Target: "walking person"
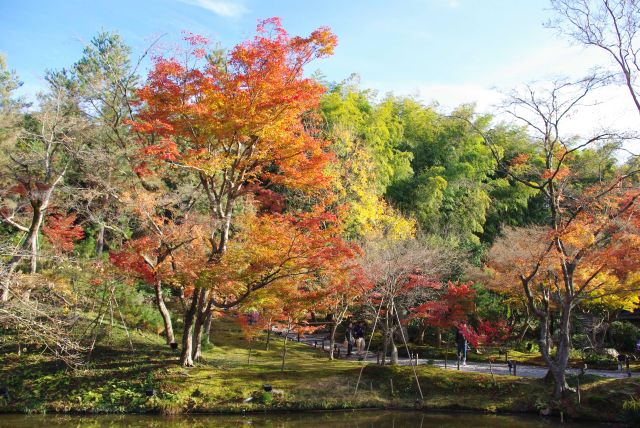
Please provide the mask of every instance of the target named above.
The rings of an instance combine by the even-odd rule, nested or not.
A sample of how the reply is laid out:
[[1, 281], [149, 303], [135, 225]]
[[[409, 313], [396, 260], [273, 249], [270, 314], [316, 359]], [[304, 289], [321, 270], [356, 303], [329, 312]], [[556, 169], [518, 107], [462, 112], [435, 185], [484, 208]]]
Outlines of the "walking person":
[[353, 346], [355, 341], [354, 334], [354, 330], [353, 323], [349, 322], [345, 332], [345, 341], [347, 344], [347, 352], [346, 356], [348, 357], [351, 356], [353, 350]]
[[362, 357], [365, 347], [365, 325], [363, 321], [359, 321], [356, 325], [354, 329], [354, 335], [356, 342], [357, 355]]
[[462, 333], [458, 330], [456, 330], [457, 359], [462, 362], [462, 366], [466, 366], [466, 362], [468, 346], [468, 342]]

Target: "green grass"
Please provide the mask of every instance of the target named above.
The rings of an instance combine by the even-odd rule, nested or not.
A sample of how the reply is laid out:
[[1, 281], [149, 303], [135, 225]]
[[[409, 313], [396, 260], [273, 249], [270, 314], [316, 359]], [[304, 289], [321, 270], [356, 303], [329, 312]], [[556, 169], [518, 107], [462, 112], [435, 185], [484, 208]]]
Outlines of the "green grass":
[[[282, 337], [272, 336], [270, 349], [266, 351], [264, 339], [253, 343], [251, 362], [247, 362], [248, 346], [233, 323], [219, 321], [213, 328], [212, 337], [214, 345], [205, 347], [204, 361], [188, 370], [177, 365], [178, 355], [165, 346], [161, 337], [142, 332], [132, 332], [135, 351], [129, 350], [123, 332], [115, 328], [111, 340], [96, 349], [91, 363], [82, 369], [72, 370], [33, 350], [19, 356], [15, 353], [1, 353], [0, 378], [10, 391], [9, 401], [0, 398], [0, 411], [34, 413], [61, 412], [113, 413], [150, 412], [168, 414], [207, 412], [232, 412], [282, 410], [369, 408], [402, 408], [459, 409], [487, 412], [537, 412], [549, 402], [550, 386], [542, 381], [506, 376], [495, 376], [495, 383], [490, 375], [448, 371], [429, 366], [418, 366], [417, 372], [425, 399], [421, 401], [411, 367], [367, 365], [364, 369], [358, 393], [354, 392], [361, 366], [344, 360], [329, 362], [322, 352], [311, 347], [289, 342], [285, 370], [280, 372]], [[582, 381], [582, 404], [577, 404], [575, 394], [560, 404], [565, 410], [565, 415], [602, 420], [619, 420], [624, 416], [623, 403], [633, 396], [640, 396], [640, 379], [611, 380], [587, 375]], [[269, 383], [275, 390], [273, 394], [263, 394], [261, 385]], [[154, 389], [155, 395], [150, 397], [145, 392]]]

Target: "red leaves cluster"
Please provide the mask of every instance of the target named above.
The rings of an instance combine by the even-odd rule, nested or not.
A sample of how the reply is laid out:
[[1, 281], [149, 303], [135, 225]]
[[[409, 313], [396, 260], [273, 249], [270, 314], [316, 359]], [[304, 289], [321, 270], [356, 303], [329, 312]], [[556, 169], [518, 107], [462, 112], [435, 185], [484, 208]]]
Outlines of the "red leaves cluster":
[[144, 255], [147, 254], [154, 258], [153, 254], [157, 253], [159, 242], [148, 237], [144, 237], [136, 240], [129, 241], [121, 251], [114, 251], [110, 252], [109, 257], [110, 262], [115, 266], [128, 273], [133, 274], [148, 284], [154, 284], [156, 281], [156, 271], [144, 260]]
[[480, 319], [478, 323], [477, 329], [466, 323], [458, 325], [458, 329], [472, 347], [477, 348], [481, 346], [493, 346], [500, 345], [507, 341], [510, 337], [511, 331], [505, 320], [501, 320], [494, 322]]
[[60, 214], [52, 214], [47, 217], [46, 223], [42, 228], [43, 233], [51, 243], [56, 250], [67, 252], [73, 251], [75, 241], [81, 240], [85, 236], [84, 231], [81, 226], [75, 224], [77, 217], [78, 216], [74, 213], [68, 215]]
[[468, 320], [468, 315], [475, 310], [475, 292], [471, 287], [471, 283], [466, 283], [460, 284], [449, 282], [443, 293], [435, 300], [426, 302], [419, 306], [412, 309], [412, 318], [421, 320], [428, 325], [440, 328], [446, 328], [457, 327]]

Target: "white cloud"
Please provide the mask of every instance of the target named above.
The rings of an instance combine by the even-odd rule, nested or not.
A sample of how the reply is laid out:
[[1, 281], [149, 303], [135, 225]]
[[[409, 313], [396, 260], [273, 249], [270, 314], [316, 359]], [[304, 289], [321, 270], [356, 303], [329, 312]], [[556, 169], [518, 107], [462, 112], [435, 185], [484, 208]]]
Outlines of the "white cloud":
[[395, 82], [374, 82], [365, 80], [361, 86], [365, 88], [369, 87], [378, 89], [379, 95], [384, 95], [388, 92], [392, 92], [394, 95], [415, 97], [422, 102], [429, 104], [433, 103], [437, 103], [441, 111], [448, 112], [462, 104], [475, 103], [479, 112], [487, 112], [492, 111], [493, 106], [499, 103], [503, 96], [497, 91], [481, 84], [471, 83], [430, 83], [422, 81], [405, 81], [399, 84]]
[[187, 4], [203, 8], [223, 17], [238, 17], [248, 12], [248, 9], [243, 4], [227, 0], [178, 0]]
[[600, 50], [588, 49], [578, 46], [568, 45], [560, 41], [554, 41], [544, 44], [535, 50], [521, 51], [516, 58], [511, 58], [506, 62], [495, 66], [491, 73], [486, 76], [485, 80], [490, 80], [490, 84], [502, 86], [506, 84], [510, 86], [524, 82], [544, 80], [562, 76], [577, 78], [585, 76], [596, 65], [608, 65], [608, 58]]

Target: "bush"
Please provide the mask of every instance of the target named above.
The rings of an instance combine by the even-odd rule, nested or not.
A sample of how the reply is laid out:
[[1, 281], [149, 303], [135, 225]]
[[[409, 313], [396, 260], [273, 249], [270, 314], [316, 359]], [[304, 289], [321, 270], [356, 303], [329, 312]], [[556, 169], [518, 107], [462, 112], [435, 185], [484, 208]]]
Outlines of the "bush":
[[539, 345], [535, 341], [531, 341], [527, 340], [528, 341], [523, 341], [519, 343], [514, 344], [512, 349], [516, 350], [516, 351], [525, 353], [534, 352], [538, 352], [539, 350]]
[[611, 323], [610, 334], [612, 344], [618, 351], [625, 352], [634, 352], [637, 341], [640, 340], [640, 328], [628, 322], [614, 321], [616, 322]]
[[572, 334], [571, 341], [572, 339], [572, 344], [575, 349], [583, 349], [591, 346], [591, 344], [587, 334], [582, 333], [578, 333], [573, 335]]
[[607, 355], [602, 355], [594, 353], [589, 353], [584, 356], [584, 360], [590, 367], [595, 368], [603, 368], [607, 369], [609, 368], [613, 368], [617, 366], [617, 362], [611, 357]]

